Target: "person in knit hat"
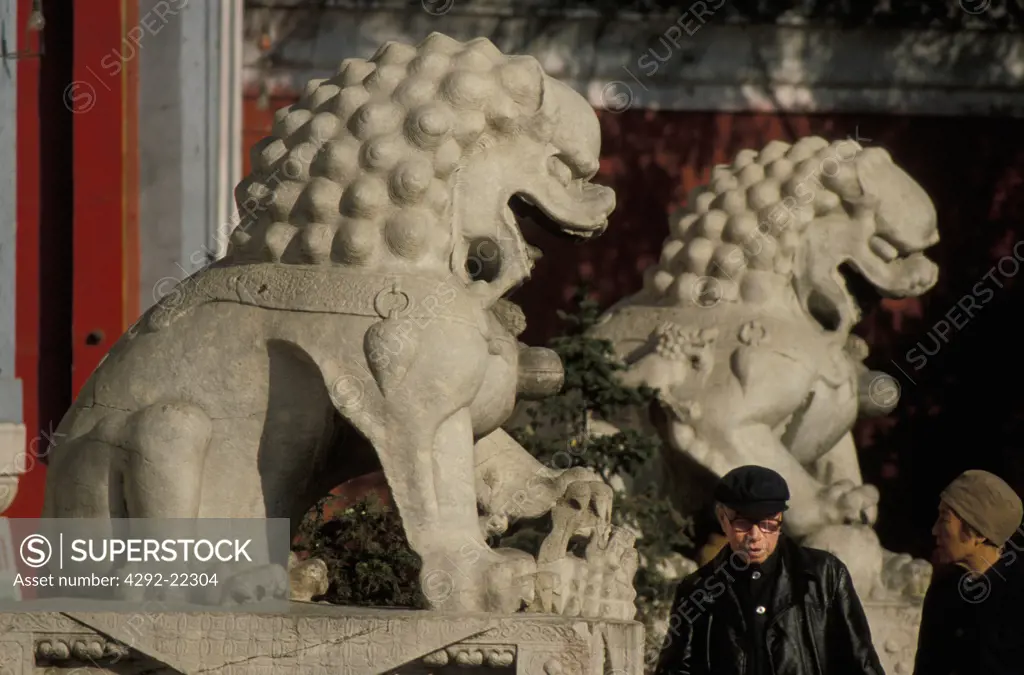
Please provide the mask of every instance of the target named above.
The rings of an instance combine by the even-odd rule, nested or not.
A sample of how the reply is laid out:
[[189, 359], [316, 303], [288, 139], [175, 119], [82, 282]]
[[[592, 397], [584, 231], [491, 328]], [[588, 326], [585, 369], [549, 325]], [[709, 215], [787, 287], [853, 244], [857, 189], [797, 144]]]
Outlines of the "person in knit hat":
[[957, 477], [941, 492], [937, 518], [932, 529], [936, 544], [936, 568], [923, 604], [914, 675], [955, 675], [1020, 673], [1024, 658], [1022, 615], [1024, 611], [1024, 556], [1017, 560], [1024, 547], [1014, 537], [1023, 534], [1024, 504], [1011, 486], [994, 474], [979, 470], [969, 470]]
[[979, 470], [971, 470], [963, 473], [945, 488], [940, 495], [939, 517], [931, 530], [936, 539], [940, 561], [963, 565], [980, 575], [999, 559], [1002, 549], [1020, 525], [1024, 512], [1021, 499], [1007, 483], [994, 474]]

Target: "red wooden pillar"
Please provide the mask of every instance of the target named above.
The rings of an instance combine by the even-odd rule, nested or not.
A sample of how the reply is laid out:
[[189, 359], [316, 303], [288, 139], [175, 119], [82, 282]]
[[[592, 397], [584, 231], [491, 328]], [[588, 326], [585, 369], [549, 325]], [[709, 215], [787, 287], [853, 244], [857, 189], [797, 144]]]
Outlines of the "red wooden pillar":
[[104, 355], [139, 315], [138, 157], [137, 128], [139, 56], [142, 50], [126, 34], [139, 23], [137, 0], [91, 0], [75, 4], [73, 90], [68, 97], [74, 112], [74, 239], [71, 394], [75, 397]]

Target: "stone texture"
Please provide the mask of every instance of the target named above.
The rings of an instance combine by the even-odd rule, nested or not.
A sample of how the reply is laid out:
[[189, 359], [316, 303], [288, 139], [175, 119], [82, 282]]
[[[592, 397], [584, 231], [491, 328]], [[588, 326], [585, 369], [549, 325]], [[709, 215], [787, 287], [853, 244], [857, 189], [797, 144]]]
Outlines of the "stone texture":
[[[628, 368], [623, 381], [658, 388], [662, 406], [651, 421], [665, 439], [662, 473], [666, 489], [683, 513], [693, 513], [709, 499], [714, 478], [743, 463], [769, 466], [786, 477], [792, 496], [784, 524], [788, 533], [806, 543], [835, 553], [848, 564], [859, 594], [868, 602], [915, 604], [922, 596], [932, 572], [929, 563], [883, 550], [871, 526], [877, 517], [878, 489], [863, 483], [851, 430], [859, 415], [884, 415], [895, 407], [900, 393], [894, 377], [866, 368], [867, 343], [850, 333], [862, 314], [840, 266], [845, 263], [885, 297], [909, 297], [923, 294], [937, 282], [938, 267], [922, 253], [938, 241], [935, 210], [927, 194], [879, 148], [865, 148], [851, 140], [832, 142], [810, 136], [790, 145], [775, 140], [760, 151], [741, 151], [730, 165], [715, 166], [710, 183], [691, 194], [687, 208], [673, 217], [660, 261], [645, 271], [644, 290], [617, 303], [604, 315], [592, 335], [610, 340]], [[873, 630], [878, 639], [887, 634], [880, 625]]]
[[293, 674], [314, 675], [355, 675], [428, 673], [447, 665], [471, 666], [477, 672], [513, 672], [519, 675], [603, 675], [609, 671], [622, 675], [642, 675], [642, 659], [623, 659], [616, 655], [641, 653], [643, 628], [635, 622], [576, 620], [552, 616], [445, 616], [430, 612], [358, 609], [297, 602], [287, 615], [133, 612], [0, 614], [0, 674], [22, 675], [49, 667], [85, 673], [207, 673], [223, 675]]
[[300, 561], [293, 551], [290, 555], [289, 564], [290, 588], [291, 598], [295, 600], [310, 601], [315, 597], [323, 596], [330, 588], [329, 569], [325, 561], [315, 558], [308, 558]]
[[26, 469], [28, 460], [26, 456], [26, 427], [21, 423], [0, 422], [0, 513], [6, 510], [13, 502], [17, 494], [19, 477]]
[[910, 675], [913, 671], [922, 607], [918, 604], [903, 602], [865, 602], [865, 609], [871, 629], [874, 643], [882, 665], [888, 675]]

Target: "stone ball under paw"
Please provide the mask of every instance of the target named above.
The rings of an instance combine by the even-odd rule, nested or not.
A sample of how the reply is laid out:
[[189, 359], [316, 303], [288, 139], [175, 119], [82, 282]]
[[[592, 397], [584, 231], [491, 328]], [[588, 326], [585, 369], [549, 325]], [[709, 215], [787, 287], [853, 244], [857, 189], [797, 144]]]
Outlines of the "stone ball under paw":
[[326, 562], [318, 558], [309, 558], [301, 561], [289, 556], [290, 599], [297, 601], [311, 601], [313, 597], [317, 597], [326, 594], [329, 588], [329, 571]]
[[875, 531], [867, 525], [831, 525], [823, 528], [806, 537], [801, 543], [805, 546], [827, 551], [837, 556], [848, 568], [856, 591], [863, 601], [877, 594], [882, 588], [881, 579], [883, 560], [883, 549]]

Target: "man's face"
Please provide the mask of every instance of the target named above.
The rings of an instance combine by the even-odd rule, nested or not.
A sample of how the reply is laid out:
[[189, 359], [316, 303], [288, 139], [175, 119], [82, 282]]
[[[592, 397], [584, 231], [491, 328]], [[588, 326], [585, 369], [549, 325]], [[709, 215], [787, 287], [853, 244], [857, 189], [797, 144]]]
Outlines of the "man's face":
[[741, 516], [735, 511], [722, 505], [718, 510], [718, 519], [732, 550], [745, 556], [749, 563], [761, 564], [767, 560], [777, 547], [781, 531], [782, 512], [756, 522]]
[[963, 562], [983, 544], [984, 539], [972, 535], [965, 530], [963, 520], [949, 507], [941, 501], [938, 510], [938, 516], [932, 529], [936, 544], [936, 562], [942, 564]]

